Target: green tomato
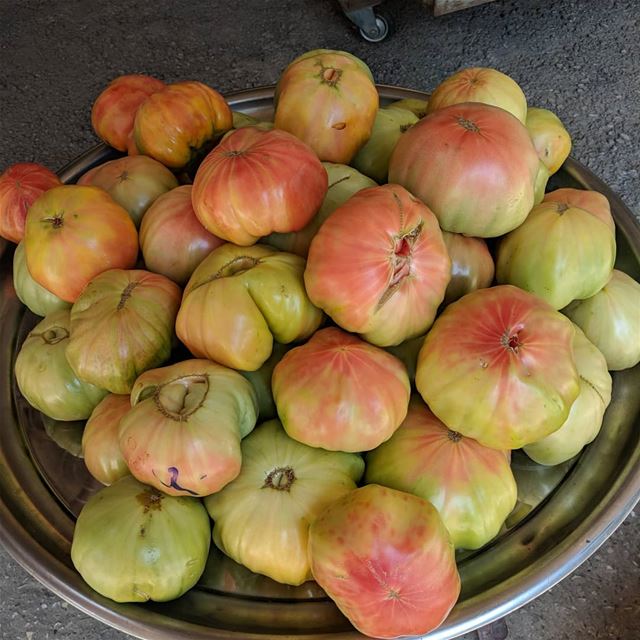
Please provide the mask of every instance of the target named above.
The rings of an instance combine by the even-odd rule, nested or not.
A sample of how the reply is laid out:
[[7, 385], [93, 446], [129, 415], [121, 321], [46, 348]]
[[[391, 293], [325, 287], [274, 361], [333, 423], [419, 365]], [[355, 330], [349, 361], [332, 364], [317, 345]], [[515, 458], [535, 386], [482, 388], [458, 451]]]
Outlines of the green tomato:
[[82, 445], [82, 440], [85, 424], [85, 420], [63, 421], [55, 420], [43, 414], [42, 421], [46, 433], [60, 448], [75, 457], [83, 458]]
[[25, 251], [22, 240], [16, 247], [13, 260], [13, 281], [16, 294], [22, 303], [33, 313], [40, 316], [45, 316], [50, 313], [62, 309], [70, 309], [71, 303], [65, 301], [60, 298], [35, 281], [30, 274], [27, 267]]
[[352, 161], [352, 165], [362, 173], [379, 183], [387, 182], [389, 163], [393, 151], [402, 134], [418, 121], [418, 117], [405, 108], [386, 107], [378, 109], [370, 138], [358, 152]]
[[327, 162], [322, 162], [328, 176], [328, 188], [321, 207], [309, 223], [301, 231], [285, 233], [273, 233], [264, 238], [264, 242], [281, 250], [290, 252], [306, 258], [312, 240], [323, 223], [337, 208], [346, 202], [349, 198], [362, 189], [377, 186], [377, 183], [350, 166]]
[[551, 175], [546, 165], [540, 160], [539, 162], [538, 171], [536, 175], [534, 186], [534, 205], [540, 204], [543, 200], [545, 196], [545, 192], [548, 181]]
[[72, 541], [71, 556], [74, 565], [86, 582], [100, 594], [118, 602], [144, 602], [151, 600], [162, 602], [177, 598], [194, 586], [204, 571], [210, 544], [210, 525], [208, 516], [201, 502], [194, 498], [168, 496], [127, 476], [96, 493], [86, 504], [78, 517]]
[[422, 119], [427, 113], [427, 101], [413, 98], [406, 98], [401, 100], [393, 102], [387, 106], [389, 107], [405, 109], [411, 111], [418, 119]]
[[563, 312], [584, 331], [587, 338], [603, 353], [609, 370], [621, 370], [632, 367], [640, 362], [640, 284], [624, 272], [613, 269], [610, 279], [602, 289], [590, 298], [573, 302]]
[[574, 359], [579, 376], [580, 391], [570, 410], [567, 420], [558, 430], [538, 441], [523, 447], [526, 454], [535, 461], [544, 465], [556, 465], [571, 459], [581, 451], [583, 447], [595, 439], [602, 425], [604, 413], [611, 400], [612, 380], [607, 368], [606, 360], [600, 351], [588, 340], [577, 326], [573, 344]]
[[22, 394], [33, 407], [55, 420], [68, 421], [87, 419], [107, 391], [81, 379], [74, 372], [67, 361], [66, 352], [70, 334], [70, 310], [60, 310], [49, 314], [29, 333], [16, 359], [15, 372], [18, 386]]
[[328, 451], [307, 446], [288, 437], [279, 421], [273, 420], [261, 425], [242, 442], [243, 465], [239, 476], [222, 490], [205, 498], [205, 505], [214, 522], [213, 541], [223, 552], [252, 571], [263, 574], [285, 584], [298, 585], [312, 578], [307, 552], [309, 526], [330, 503], [355, 489], [364, 469], [364, 462], [358, 454]]

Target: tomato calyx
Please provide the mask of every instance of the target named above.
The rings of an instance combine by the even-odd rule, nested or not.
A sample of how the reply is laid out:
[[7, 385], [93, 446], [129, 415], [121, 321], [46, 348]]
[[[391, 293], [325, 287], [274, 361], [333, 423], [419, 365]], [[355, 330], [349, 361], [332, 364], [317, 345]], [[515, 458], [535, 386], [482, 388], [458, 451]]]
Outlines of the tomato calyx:
[[479, 133], [480, 129], [475, 123], [461, 116], [457, 116], [456, 120], [459, 125], [466, 130], [475, 133]]
[[562, 202], [558, 202], [556, 205], [556, 211], [559, 215], [563, 215], [570, 207], [570, 205], [566, 203]]
[[195, 374], [180, 377], [158, 386], [154, 389], [153, 400], [158, 410], [167, 418], [179, 422], [185, 422], [202, 407], [208, 394], [210, 385], [208, 374]]
[[295, 472], [291, 467], [287, 466], [288, 467], [278, 467], [270, 471], [265, 478], [264, 483], [261, 488], [268, 488], [280, 491], [285, 491], [290, 492], [291, 487], [296, 479]]
[[459, 432], [448, 429], [447, 433], [448, 439], [455, 443], [459, 442], [464, 437]]
[[65, 212], [61, 211], [51, 216], [52, 217], [42, 218], [42, 222], [50, 224], [53, 229], [57, 229], [62, 227], [64, 223], [64, 213]]
[[158, 511], [162, 509], [162, 503], [164, 496], [162, 493], [154, 488], [150, 488], [136, 495], [136, 500], [142, 505], [145, 514], [151, 511]]

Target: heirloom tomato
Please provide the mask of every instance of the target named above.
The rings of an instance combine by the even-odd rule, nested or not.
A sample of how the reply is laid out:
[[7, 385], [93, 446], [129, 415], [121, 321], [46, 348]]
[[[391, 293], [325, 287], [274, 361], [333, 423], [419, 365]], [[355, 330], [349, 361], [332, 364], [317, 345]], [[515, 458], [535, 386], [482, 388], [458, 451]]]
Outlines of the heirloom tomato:
[[82, 439], [82, 450], [85, 464], [91, 475], [103, 484], [109, 485], [130, 473], [120, 449], [118, 436], [120, 419], [131, 409], [130, 396], [126, 395], [109, 394], [97, 405], [87, 420]]
[[307, 550], [310, 524], [328, 505], [354, 489], [364, 470], [364, 462], [360, 456], [352, 453], [334, 452], [311, 448], [288, 437], [277, 420], [272, 420], [257, 427], [242, 443], [242, 468], [238, 477], [220, 491], [205, 498], [205, 507], [214, 521], [213, 540], [223, 552], [252, 571], [265, 575], [281, 583], [299, 585], [312, 578]]
[[91, 114], [91, 121], [94, 131], [103, 141], [120, 151], [126, 151], [128, 138], [132, 131], [135, 116], [138, 108], [149, 96], [165, 87], [164, 82], [150, 76], [139, 74], [131, 74], [117, 77], [102, 91], [93, 104]]
[[200, 155], [221, 136], [233, 126], [232, 113], [224, 98], [215, 90], [202, 83], [195, 81], [186, 81], [167, 85], [160, 90], [150, 95], [138, 108], [134, 121], [133, 136], [138, 152], [153, 158], [170, 168], [183, 168]]
[[368, 341], [379, 346], [395, 345], [425, 332], [433, 321], [450, 279], [450, 261], [437, 220], [430, 209], [400, 186], [391, 184], [360, 191], [332, 213], [312, 240], [304, 276], [306, 288], [312, 302], [321, 308], [341, 327], [348, 331], [359, 333]]
[[546, 200], [533, 208], [524, 223], [505, 236], [499, 243], [496, 262], [496, 278], [498, 282], [515, 285], [540, 297], [556, 309], [561, 309], [574, 300], [587, 298], [598, 292], [608, 281], [614, 265], [616, 254], [615, 238], [610, 229], [599, 217], [584, 209], [562, 202]]
[[387, 106], [394, 108], [402, 108], [410, 111], [420, 119], [424, 117], [427, 113], [427, 101], [413, 98], [405, 98], [391, 103]]
[[362, 145], [369, 139], [379, 104], [379, 97], [369, 69], [364, 62], [346, 52], [322, 49], [308, 52], [294, 60], [281, 74], [276, 90], [275, 128], [290, 132], [311, 147], [321, 160], [348, 164]]
[[205, 357], [230, 367], [246, 371], [255, 371], [271, 356], [273, 340], [284, 344], [307, 338], [319, 327], [323, 318], [322, 312], [313, 305], [307, 296], [303, 282], [304, 258], [262, 245], [241, 247], [228, 243], [212, 251], [195, 270], [186, 287], [176, 322], [177, 336], [196, 357]]
[[453, 543], [436, 509], [428, 502], [419, 497], [373, 484], [351, 491], [328, 506], [310, 526], [309, 555], [313, 577], [360, 633], [377, 638], [396, 638], [400, 636], [422, 636], [440, 625], [453, 607], [460, 593], [460, 578], [456, 567]]
[[456, 548], [477, 549], [495, 537], [516, 504], [517, 488], [506, 452], [488, 448], [473, 440], [449, 429], [435, 417], [423, 402], [413, 397], [406, 419], [389, 440], [367, 454], [365, 482], [378, 484], [416, 495], [432, 503], [439, 512]]
[[148, 209], [141, 223], [139, 235], [141, 249], [146, 267], [153, 272], [164, 275], [180, 285], [184, 285], [200, 262], [214, 249], [223, 244], [224, 240], [217, 237], [205, 229], [196, 217], [192, 204], [192, 185], [182, 185], [160, 196]]
[[416, 382], [417, 389], [434, 414], [449, 428], [490, 447], [502, 450], [516, 449], [542, 438], [559, 429], [567, 418], [571, 407], [579, 392], [579, 376], [574, 363], [572, 344], [575, 331], [570, 321], [539, 298], [513, 286], [503, 285], [471, 292], [445, 309], [428, 333], [419, 355]]
[[81, 177], [77, 184], [95, 186], [101, 188], [107, 192], [113, 199], [117, 203], [127, 210], [135, 225], [139, 227], [142, 218], [149, 207], [159, 196], [178, 186], [178, 181], [172, 172], [159, 162], [143, 155], [121, 158], [107, 162], [92, 169]]
[[243, 246], [254, 244], [261, 237], [273, 232], [299, 231], [310, 221], [320, 206], [327, 190], [327, 175], [316, 155], [309, 147], [289, 133], [278, 130], [265, 131], [255, 127], [246, 127], [229, 133], [204, 159], [197, 171], [193, 185], [192, 200], [195, 213], [204, 227], [219, 237]]
[[407, 372], [402, 362], [389, 353], [335, 327], [329, 327], [316, 332], [307, 343], [289, 351], [275, 367], [272, 380], [273, 394], [279, 417], [288, 435], [298, 441], [308, 445], [334, 451], [358, 452], [373, 449], [391, 436], [406, 416], [410, 393], [410, 384]]
[[46, 191], [62, 184], [57, 175], [42, 165], [35, 163], [18, 163], [11, 166], [0, 175], [0, 236], [12, 242], [17, 243], [23, 239], [25, 228], [25, 221], [29, 207]]
[[389, 167], [389, 181], [403, 185], [432, 209], [444, 230], [480, 237], [492, 237], [502, 235], [523, 223], [534, 203], [534, 183], [538, 171], [539, 159], [525, 126], [505, 110], [481, 103], [466, 103], [442, 108], [430, 114], [411, 127], [400, 139], [393, 152]]
[[67, 308], [50, 313], [30, 332], [22, 345], [15, 362], [15, 373], [18, 386], [22, 394], [33, 407], [52, 418], [63, 421], [80, 420], [88, 418], [94, 408], [107, 393], [104, 389], [94, 385], [76, 375], [67, 361], [66, 350], [69, 343], [70, 329], [70, 313]]
[[134, 225], [126, 210], [116, 203], [106, 192], [96, 187], [72, 185], [63, 185], [52, 189], [43, 194], [30, 208], [27, 216], [24, 245], [28, 270], [35, 281], [65, 301], [74, 302], [88, 282], [103, 271], [115, 268], [130, 268], [135, 264], [138, 252], [138, 236]]
[[527, 114], [527, 104], [525, 94], [517, 83], [509, 76], [493, 68], [474, 67], [460, 70], [448, 77], [435, 88], [428, 100], [427, 112], [431, 113], [442, 108], [463, 103], [482, 103], [501, 108], [516, 117], [524, 125]]
[[41, 418], [45, 433], [59, 447], [69, 454], [77, 458], [83, 458], [82, 447], [82, 438], [85, 425], [85, 419], [81, 420], [63, 421], [54, 419], [42, 413]]
[[61, 309], [67, 309], [71, 307], [71, 303], [63, 300], [36, 282], [31, 276], [27, 267], [23, 241], [20, 241], [15, 250], [13, 260], [13, 282], [17, 297], [33, 313], [40, 316], [45, 316], [54, 311]]
[[572, 406], [568, 418], [558, 430], [542, 439], [524, 447], [525, 453], [539, 464], [554, 465], [567, 461], [579, 453], [583, 447], [595, 439], [601, 428], [605, 411], [611, 400], [612, 380], [607, 368], [606, 360], [600, 351], [588, 340], [577, 326], [573, 344], [574, 359], [579, 376], [580, 392]]
[[451, 262], [451, 278], [445, 293], [444, 303], [449, 304], [470, 292], [478, 289], [490, 287], [494, 276], [494, 262], [486, 243], [483, 239], [444, 231], [443, 237]]
[[572, 144], [571, 138], [561, 121], [553, 112], [542, 108], [529, 108], [526, 117], [526, 125], [540, 159], [545, 165], [551, 175], [557, 172], [560, 167], [570, 154]]
[[311, 241], [324, 221], [332, 214], [335, 209], [343, 204], [353, 195], [364, 188], [378, 186], [375, 182], [355, 169], [346, 165], [323, 162], [328, 178], [328, 187], [321, 206], [318, 211], [307, 225], [299, 231], [286, 233], [272, 233], [262, 241], [281, 250], [291, 252], [306, 258], [308, 253]]
[[548, 169], [540, 159], [534, 185], [534, 206], [539, 204], [545, 199], [545, 193], [550, 174]]
[[387, 182], [389, 162], [392, 152], [403, 133], [419, 120], [411, 111], [402, 108], [386, 107], [378, 110], [369, 140], [360, 149], [352, 161], [353, 166], [359, 171], [379, 183]]
[[561, 203], [570, 207], [576, 207], [588, 211], [597, 217], [609, 227], [611, 231], [615, 234], [615, 224], [612, 216], [609, 202], [606, 196], [596, 191], [582, 189], [564, 188], [560, 188], [545, 194], [544, 201]]
[[177, 598], [194, 586], [204, 571], [210, 545], [210, 522], [202, 502], [193, 498], [168, 496], [127, 476], [94, 494], [84, 506], [76, 522], [71, 549], [71, 558], [75, 567], [89, 586], [102, 595], [118, 602], [145, 602], [149, 600], [163, 602]]
[[609, 370], [623, 370], [634, 366], [640, 362], [640, 284], [624, 272], [614, 269], [609, 279], [603, 288], [590, 298], [573, 302], [562, 311], [581, 328], [587, 337], [604, 355]]
[[119, 432], [120, 448], [131, 473], [139, 480], [171, 495], [205, 496], [218, 491], [238, 475], [241, 465], [240, 440], [254, 429], [257, 417], [257, 401], [252, 385], [237, 372], [207, 360], [187, 360], [173, 365], [145, 372], [136, 381], [131, 394], [131, 409], [120, 419]]
[[85, 288], [71, 309], [71, 335], [66, 352], [71, 367], [82, 379], [119, 394], [129, 393], [139, 374], [166, 361], [170, 355], [175, 319], [180, 302], [181, 291], [177, 285], [164, 276], [141, 270], [111, 269], [94, 278]]

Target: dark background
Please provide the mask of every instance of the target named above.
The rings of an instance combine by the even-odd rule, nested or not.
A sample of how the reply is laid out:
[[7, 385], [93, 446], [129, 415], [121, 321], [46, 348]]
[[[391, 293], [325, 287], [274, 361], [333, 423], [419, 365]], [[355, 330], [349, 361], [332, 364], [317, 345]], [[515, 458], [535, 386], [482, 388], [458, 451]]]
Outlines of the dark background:
[[[275, 83], [282, 68], [298, 54], [317, 47], [349, 50], [369, 64], [377, 82], [429, 91], [448, 74], [464, 66], [493, 66], [512, 76], [523, 87], [530, 105], [550, 108], [561, 118], [574, 139], [573, 155], [617, 191], [636, 216], [640, 216], [640, 3], [636, 0], [526, 0], [498, 1], [436, 19], [419, 0], [387, 0], [380, 8], [395, 17], [396, 33], [385, 42], [373, 45], [363, 42], [344, 19], [335, 0], [169, 1], [26, 0], [19, 2], [0, 1], [0, 171], [17, 161], [35, 161], [57, 169], [97, 142], [90, 125], [91, 103], [113, 77], [127, 73], [148, 73], [168, 82], [188, 79], [201, 80], [223, 93]], [[634, 512], [595, 556], [548, 593], [508, 617], [511, 640], [551, 640], [605, 638], [634, 640], [640, 637], [640, 521]], [[120, 639], [126, 637], [77, 611], [35, 582], [0, 548], [0, 638], [38, 640], [51, 638]]]

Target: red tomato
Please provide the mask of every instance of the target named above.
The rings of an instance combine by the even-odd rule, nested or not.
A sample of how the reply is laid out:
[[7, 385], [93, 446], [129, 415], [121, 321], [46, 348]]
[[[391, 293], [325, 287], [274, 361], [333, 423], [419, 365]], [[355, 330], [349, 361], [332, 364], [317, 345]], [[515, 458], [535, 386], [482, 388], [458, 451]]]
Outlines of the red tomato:
[[318, 158], [308, 146], [287, 132], [278, 130], [265, 131], [255, 127], [245, 127], [229, 134], [202, 162], [195, 177], [192, 194], [194, 209], [199, 220], [211, 233], [242, 246], [254, 244], [261, 237], [274, 232], [287, 232], [300, 230], [309, 222], [321, 205], [328, 186], [327, 174]]
[[431, 503], [416, 496], [372, 484], [350, 492], [330, 505], [310, 526], [309, 552], [312, 574], [318, 583], [335, 602], [340, 610], [361, 633], [378, 638], [396, 638], [400, 636], [422, 636], [440, 625], [456, 602], [460, 592], [460, 578], [456, 567], [453, 543], [438, 513]]
[[0, 236], [12, 242], [17, 243], [21, 241], [24, 235], [25, 221], [28, 209], [39, 196], [50, 188], [62, 184], [57, 175], [42, 165], [35, 163], [18, 163], [11, 166], [0, 175]]
[[428, 208], [400, 186], [390, 184], [362, 190], [333, 212], [320, 228], [311, 243], [305, 274], [305, 283], [310, 299], [332, 317], [337, 324], [348, 331], [359, 333], [368, 341], [379, 346], [395, 345], [424, 333], [433, 322], [450, 278], [450, 260], [435, 216]]
[[126, 210], [114, 202], [106, 192], [96, 187], [71, 185], [63, 185], [49, 190], [38, 199], [29, 210], [26, 221], [24, 244], [28, 270], [34, 280], [66, 302], [75, 302], [85, 285], [98, 274], [113, 268], [132, 268], [136, 262], [138, 251], [138, 237], [134, 224]]
[[91, 115], [91, 120], [94, 131], [104, 142], [121, 151], [127, 151], [127, 140], [132, 131], [135, 115], [138, 108], [149, 96], [165, 87], [165, 83], [150, 76], [133, 74], [117, 77], [106, 87], [93, 104]]

